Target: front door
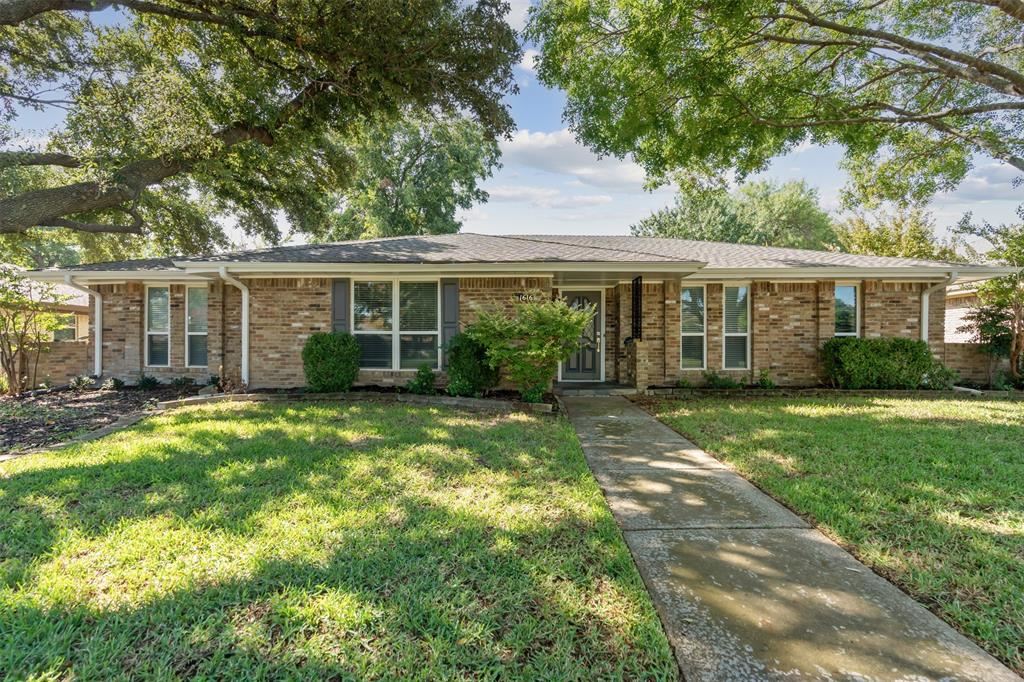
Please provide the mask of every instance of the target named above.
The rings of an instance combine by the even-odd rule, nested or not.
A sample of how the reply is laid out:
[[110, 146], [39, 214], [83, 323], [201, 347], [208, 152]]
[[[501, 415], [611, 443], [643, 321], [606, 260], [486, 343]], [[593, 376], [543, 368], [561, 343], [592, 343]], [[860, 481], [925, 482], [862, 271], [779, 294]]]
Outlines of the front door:
[[563, 293], [565, 299], [572, 307], [579, 308], [594, 306], [595, 313], [581, 335], [580, 348], [569, 357], [562, 367], [562, 380], [573, 381], [600, 381], [602, 357], [601, 352], [601, 322], [603, 317], [601, 307], [601, 291], [567, 291]]

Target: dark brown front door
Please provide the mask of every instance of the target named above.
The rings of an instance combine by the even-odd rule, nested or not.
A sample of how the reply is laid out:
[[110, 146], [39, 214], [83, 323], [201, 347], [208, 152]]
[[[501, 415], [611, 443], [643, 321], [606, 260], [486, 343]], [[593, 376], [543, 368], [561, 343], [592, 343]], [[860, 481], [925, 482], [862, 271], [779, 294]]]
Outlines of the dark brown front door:
[[572, 381], [600, 381], [601, 375], [601, 324], [602, 316], [600, 291], [568, 291], [563, 293], [565, 299], [571, 306], [579, 308], [590, 306], [594, 307], [595, 313], [581, 335], [581, 344], [579, 350], [573, 353], [563, 365], [562, 370], [562, 379]]

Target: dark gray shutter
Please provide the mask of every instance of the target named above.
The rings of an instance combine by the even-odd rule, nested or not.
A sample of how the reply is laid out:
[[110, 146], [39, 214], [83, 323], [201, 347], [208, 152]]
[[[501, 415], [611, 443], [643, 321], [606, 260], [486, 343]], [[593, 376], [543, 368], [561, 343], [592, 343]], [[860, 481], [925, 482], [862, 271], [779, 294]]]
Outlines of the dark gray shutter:
[[336, 332], [350, 332], [350, 324], [349, 315], [350, 307], [349, 303], [350, 287], [350, 280], [347, 278], [333, 280], [332, 305], [332, 330]]
[[[441, 323], [441, 337], [442, 349], [447, 349], [449, 342], [459, 331], [459, 284], [457, 278], [447, 278], [441, 280], [442, 298], [441, 312], [442, 316]], [[447, 366], [447, 359], [442, 358], [442, 367]]]

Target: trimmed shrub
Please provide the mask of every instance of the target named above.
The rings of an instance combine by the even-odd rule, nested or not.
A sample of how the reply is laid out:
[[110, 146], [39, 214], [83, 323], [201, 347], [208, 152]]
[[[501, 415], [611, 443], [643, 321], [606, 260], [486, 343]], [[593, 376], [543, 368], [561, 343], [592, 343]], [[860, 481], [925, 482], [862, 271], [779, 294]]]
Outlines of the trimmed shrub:
[[823, 362], [826, 379], [834, 386], [846, 389], [914, 389], [922, 387], [932, 388], [950, 386], [953, 380], [945, 367], [934, 359], [925, 341], [901, 338], [864, 339], [842, 337], [830, 339], [823, 346]]
[[724, 375], [720, 375], [713, 371], [705, 371], [703, 375], [706, 387], [713, 389], [737, 389], [743, 387], [740, 383], [730, 377]]
[[94, 381], [91, 377], [84, 375], [76, 376], [70, 380], [69, 385], [70, 389], [76, 392], [83, 392], [94, 387]]
[[411, 393], [422, 395], [432, 395], [436, 393], [436, 377], [434, 372], [428, 364], [421, 364], [418, 369], [416, 374], [409, 382], [406, 388]]
[[486, 349], [482, 344], [467, 334], [458, 334], [450, 340], [447, 350], [447, 369], [448, 380], [447, 391], [450, 395], [466, 397], [479, 397], [498, 384], [500, 372], [489, 365]]
[[119, 391], [123, 389], [125, 384], [122, 380], [116, 377], [108, 377], [102, 384], [101, 388], [105, 391]]
[[142, 390], [152, 390], [157, 388], [160, 384], [159, 380], [155, 377], [143, 374], [141, 374], [136, 386]]
[[343, 392], [349, 390], [358, 376], [359, 367], [360, 349], [353, 335], [340, 332], [317, 332], [310, 335], [302, 351], [302, 357], [304, 372], [309, 389], [313, 392]]
[[195, 382], [192, 377], [182, 376], [173, 378], [170, 383], [173, 388], [180, 390], [184, 390], [194, 386]]
[[769, 371], [766, 369], [762, 369], [759, 374], [757, 385], [761, 389], [771, 390], [776, 388], [776, 384], [770, 375]]

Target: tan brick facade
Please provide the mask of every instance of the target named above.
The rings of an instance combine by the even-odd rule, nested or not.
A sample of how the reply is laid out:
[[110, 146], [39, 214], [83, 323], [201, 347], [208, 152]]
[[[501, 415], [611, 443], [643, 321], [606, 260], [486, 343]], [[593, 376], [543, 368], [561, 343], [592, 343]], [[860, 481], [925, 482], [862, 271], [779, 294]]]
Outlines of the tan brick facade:
[[[750, 366], [748, 370], [722, 370], [723, 283], [706, 283], [706, 369], [750, 383], [764, 368], [778, 385], [816, 385], [820, 380], [820, 347], [834, 332], [834, 281], [781, 282], [757, 280], [749, 283], [751, 295]], [[241, 376], [241, 293], [236, 287], [215, 280], [209, 283], [209, 369], [185, 368], [185, 285], [171, 284], [170, 368], [144, 368], [144, 287], [140, 282], [99, 286], [104, 296], [103, 374], [134, 382], [142, 372], [165, 379], [186, 374], [200, 381], [215, 373], [239, 386]], [[288, 388], [305, 385], [300, 352], [310, 333], [331, 330], [331, 278], [244, 279], [250, 290], [250, 383], [252, 388]], [[680, 369], [680, 280], [646, 281], [643, 286], [643, 369], [651, 385], [674, 384], [681, 376], [698, 385], [703, 379], [703, 371]], [[870, 280], [861, 283], [862, 334], [867, 337], [894, 336], [917, 338], [920, 333], [920, 294], [927, 284]], [[462, 328], [474, 321], [482, 309], [511, 309], [518, 293], [537, 291], [548, 297], [554, 291], [551, 277], [467, 277], [459, 279], [459, 321]], [[631, 331], [632, 283], [626, 282], [605, 288], [604, 364], [607, 381], [624, 381], [637, 370], [624, 344]], [[937, 357], [945, 357], [944, 338], [944, 293], [931, 294], [930, 338]], [[362, 371], [359, 382], [372, 384], [405, 384], [412, 372]]]
[[[28, 368], [22, 373], [35, 378], [37, 385], [45, 381], [51, 385], [67, 384], [74, 377], [93, 374], [93, 365], [92, 344], [84, 340], [53, 342], [43, 345], [33, 374], [32, 368]], [[29, 358], [30, 362], [35, 359]]]

